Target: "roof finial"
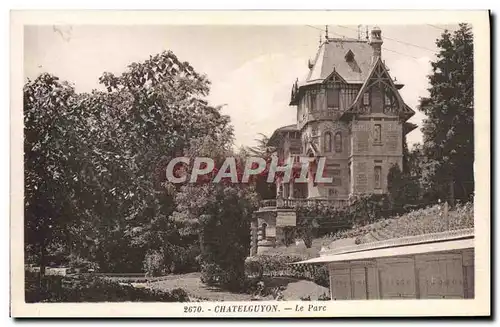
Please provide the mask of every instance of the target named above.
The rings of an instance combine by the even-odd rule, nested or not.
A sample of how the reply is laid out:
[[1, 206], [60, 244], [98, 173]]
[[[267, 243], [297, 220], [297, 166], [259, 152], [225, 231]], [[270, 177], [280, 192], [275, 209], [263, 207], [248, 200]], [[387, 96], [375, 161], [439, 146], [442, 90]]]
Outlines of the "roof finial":
[[328, 39], [328, 25], [326, 25], [326, 31], [325, 38]]
[[368, 25], [366, 25], [366, 40], [369, 40], [369, 36]]
[[322, 36], [320, 32], [319, 37], [319, 47], [321, 47], [322, 41]]

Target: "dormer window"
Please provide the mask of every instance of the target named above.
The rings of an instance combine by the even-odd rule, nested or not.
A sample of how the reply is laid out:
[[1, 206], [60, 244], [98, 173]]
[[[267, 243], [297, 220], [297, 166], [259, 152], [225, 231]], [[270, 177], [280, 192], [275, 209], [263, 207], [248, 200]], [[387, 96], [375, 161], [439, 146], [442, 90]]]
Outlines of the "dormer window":
[[370, 94], [369, 92], [365, 92], [363, 95], [363, 105], [370, 105]]
[[350, 50], [346, 53], [345, 58], [345, 60], [348, 62], [352, 62], [354, 59], [354, 53]]

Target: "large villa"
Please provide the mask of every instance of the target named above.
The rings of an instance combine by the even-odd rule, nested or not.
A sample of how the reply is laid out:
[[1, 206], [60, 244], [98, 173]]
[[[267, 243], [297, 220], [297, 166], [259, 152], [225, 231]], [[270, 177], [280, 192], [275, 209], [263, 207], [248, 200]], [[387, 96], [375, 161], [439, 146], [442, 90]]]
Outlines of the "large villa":
[[284, 201], [265, 201], [263, 207], [279, 206], [292, 207], [299, 201], [328, 201], [340, 206], [347, 204], [348, 199], [356, 194], [383, 193], [387, 191], [386, 179], [389, 168], [394, 164], [402, 165], [404, 136], [417, 127], [407, 121], [415, 112], [405, 103], [398, 91], [404, 86], [390, 76], [389, 71], [382, 58], [382, 34], [380, 29], [376, 27], [371, 30], [371, 37], [366, 39], [326, 38], [321, 44], [313, 61], [308, 62], [309, 70], [305, 79], [295, 81], [292, 87], [290, 103], [296, 110], [297, 120], [296, 124], [280, 127], [272, 134], [269, 144], [276, 147], [278, 157], [285, 162], [291, 157], [297, 162], [299, 156], [318, 157], [326, 157], [324, 175], [333, 178], [331, 183], [315, 183], [313, 174], [310, 174], [308, 183], [277, 183], [277, 197]]

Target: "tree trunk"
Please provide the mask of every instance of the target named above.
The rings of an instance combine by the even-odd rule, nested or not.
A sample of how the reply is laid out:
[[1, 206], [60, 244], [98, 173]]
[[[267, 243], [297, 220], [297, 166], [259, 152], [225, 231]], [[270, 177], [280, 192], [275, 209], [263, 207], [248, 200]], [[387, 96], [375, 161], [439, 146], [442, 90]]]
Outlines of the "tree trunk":
[[199, 241], [200, 251], [203, 255], [204, 251], [204, 238], [203, 231], [200, 231], [199, 236]]
[[455, 203], [455, 198], [454, 185], [454, 181], [452, 178], [449, 183], [449, 198], [448, 202], [451, 208], [453, 208]]
[[45, 264], [46, 258], [46, 250], [45, 246], [46, 244], [45, 240], [45, 236], [42, 236], [42, 239], [40, 243], [40, 251], [39, 264], [40, 270], [38, 276], [38, 280], [39, 292], [41, 292], [37, 295], [39, 296], [39, 300], [42, 300], [45, 296], [45, 285], [43, 285], [44, 281], [46, 262]]

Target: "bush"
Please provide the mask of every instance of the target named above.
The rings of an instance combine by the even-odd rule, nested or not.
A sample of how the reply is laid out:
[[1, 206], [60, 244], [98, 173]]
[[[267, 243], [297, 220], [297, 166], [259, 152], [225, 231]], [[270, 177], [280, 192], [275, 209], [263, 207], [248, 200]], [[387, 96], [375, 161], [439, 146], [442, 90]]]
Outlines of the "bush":
[[78, 255], [72, 254], [70, 254], [68, 258], [69, 262], [69, 266], [76, 269], [81, 270], [87, 271], [91, 269], [95, 271], [99, 270], [99, 265], [96, 263], [92, 261], [86, 259]]
[[211, 263], [203, 263], [201, 269], [201, 281], [206, 284], [209, 285], [219, 285], [224, 283], [225, 277], [224, 278], [225, 273], [218, 265]]
[[264, 274], [263, 265], [258, 260], [254, 260], [250, 258], [246, 260], [245, 265], [245, 275], [250, 278], [258, 278], [258, 279], [262, 278], [263, 274]]
[[284, 233], [283, 242], [286, 247], [294, 243], [296, 236], [296, 227], [286, 226], [284, 227], [283, 228], [283, 235]]
[[329, 288], [329, 271], [327, 266], [325, 265], [316, 265], [314, 269], [313, 278], [313, 282], [321, 286]]
[[27, 274], [25, 282], [25, 299], [27, 303], [42, 302], [143, 302], [189, 302], [189, 297], [186, 291], [179, 289], [175, 289], [170, 292], [165, 292], [143, 288], [137, 288], [130, 285], [124, 285], [98, 277], [89, 276], [76, 278], [71, 278], [60, 276], [47, 276], [43, 277], [39, 285], [37, 278]]
[[243, 290], [245, 286], [244, 264], [241, 268], [241, 272], [237, 269], [240, 268], [236, 265], [231, 266], [227, 265], [223, 268], [217, 263], [203, 263], [201, 269], [201, 281], [207, 285], [216, 286], [222, 287], [231, 291], [239, 291]]
[[200, 254], [200, 249], [198, 245], [190, 245], [185, 247], [171, 244], [166, 244], [160, 251], [156, 250], [151, 250], [146, 253], [143, 262], [143, 270], [147, 276], [155, 277], [173, 273], [185, 273], [199, 271], [200, 267], [197, 259]]
[[165, 267], [162, 253], [158, 251], [152, 251], [147, 253], [143, 262], [144, 268], [143, 268], [146, 273], [147, 276], [159, 276], [165, 273]]
[[318, 297], [318, 301], [327, 301], [331, 300], [331, 296], [328, 294], [323, 294]]
[[245, 263], [245, 271], [246, 275], [252, 278], [262, 278], [262, 276], [281, 277], [288, 277], [313, 281], [320, 286], [329, 287], [329, 275], [327, 267], [323, 265], [297, 264], [290, 264], [305, 259], [299, 256], [287, 255], [259, 255], [259, 256], [248, 258]]
[[197, 259], [200, 254], [200, 250], [199, 245], [190, 245], [185, 247], [181, 246], [174, 245], [170, 245], [164, 248], [163, 253], [163, 261], [165, 265], [165, 271], [168, 273], [186, 273], [190, 272], [199, 271], [200, 267]]

